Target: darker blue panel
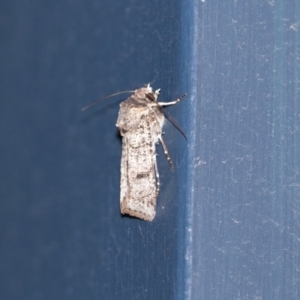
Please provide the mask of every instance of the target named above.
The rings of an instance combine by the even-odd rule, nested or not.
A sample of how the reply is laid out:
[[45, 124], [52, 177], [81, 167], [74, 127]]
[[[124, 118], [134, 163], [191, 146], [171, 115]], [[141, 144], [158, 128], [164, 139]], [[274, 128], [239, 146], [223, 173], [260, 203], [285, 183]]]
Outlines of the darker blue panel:
[[[155, 222], [149, 223], [120, 215], [119, 204], [121, 140], [115, 125], [118, 115], [119, 103], [125, 96], [116, 97], [82, 114], [81, 108], [103, 96], [118, 91], [138, 88], [149, 82], [156, 88], [162, 88], [161, 100], [171, 100], [184, 93], [179, 86], [180, 5], [178, 1], [67, 1], [1, 1], [1, 82], [1, 108], [0, 112], [1, 132], [0, 164], [1, 232], [1, 276], [0, 299], [23, 299], [163, 299], [174, 298], [177, 293], [176, 277], [177, 263], [177, 209], [178, 174], [184, 159], [176, 149], [178, 144], [188, 145], [180, 134], [168, 123], [165, 128], [170, 154], [178, 168], [172, 172], [159, 146], [159, 159], [162, 185]], [[169, 110], [176, 119], [176, 111], [180, 111], [180, 106]]]

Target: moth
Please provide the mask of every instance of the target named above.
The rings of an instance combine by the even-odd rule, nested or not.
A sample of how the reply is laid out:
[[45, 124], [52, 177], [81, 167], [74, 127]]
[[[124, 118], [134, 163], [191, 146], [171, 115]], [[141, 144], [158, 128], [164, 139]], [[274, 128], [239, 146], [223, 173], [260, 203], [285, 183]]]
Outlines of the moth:
[[[185, 94], [173, 101], [167, 102], [157, 102], [160, 90], [153, 91], [149, 83], [144, 87], [138, 89], [134, 91], [124, 91], [133, 93], [130, 97], [120, 104], [120, 108], [118, 118], [116, 125], [119, 129], [122, 137], [121, 180], [120, 205], [121, 213], [125, 214], [148, 221], [152, 221], [156, 213], [156, 203], [160, 188], [159, 174], [157, 164], [156, 143], [161, 142], [166, 157], [171, 167], [174, 168], [173, 164], [162, 136], [162, 130], [165, 117], [186, 137], [184, 133], [168, 113], [162, 108], [165, 106], [174, 105], [181, 101], [187, 95]], [[100, 102], [98, 101], [82, 109], [84, 110]], [[104, 98], [116, 95], [121, 93], [117, 93]]]

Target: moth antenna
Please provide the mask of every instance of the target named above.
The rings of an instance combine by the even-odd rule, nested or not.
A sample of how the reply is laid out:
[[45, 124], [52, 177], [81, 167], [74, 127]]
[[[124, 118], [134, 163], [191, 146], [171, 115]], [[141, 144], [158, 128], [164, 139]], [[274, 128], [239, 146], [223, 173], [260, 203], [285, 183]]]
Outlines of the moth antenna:
[[123, 92], [119, 92], [112, 94], [111, 94], [102, 98], [95, 102], [90, 104], [87, 106], [83, 108], [82, 107], [82, 111], [84, 111], [88, 109], [93, 106], [97, 105], [98, 104], [104, 100], [111, 97], [121, 94], [126, 93], [133, 93], [136, 91], [121, 91]]
[[187, 141], [187, 137], [185, 133], [177, 123], [171, 116], [164, 108], [161, 108], [161, 110], [164, 115], [173, 125], [184, 137]]

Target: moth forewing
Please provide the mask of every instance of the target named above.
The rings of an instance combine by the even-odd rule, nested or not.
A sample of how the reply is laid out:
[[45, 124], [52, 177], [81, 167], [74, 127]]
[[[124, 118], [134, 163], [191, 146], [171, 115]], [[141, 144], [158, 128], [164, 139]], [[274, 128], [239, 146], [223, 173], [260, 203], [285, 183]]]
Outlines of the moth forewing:
[[161, 125], [163, 122], [164, 116], [147, 102], [145, 95], [143, 92], [145, 88], [137, 90], [136, 93], [120, 104], [119, 116], [116, 124], [123, 138], [121, 166], [121, 195], [120, 199], [121, 205], [121, 213], [126, 214], [143, 219], [148, 221], [152, 221], [155, 215], [156, 209], [156, 201], [159, 190], [159, 185], [156, 166], [156, 153], [155, 144], [158, 140], [158, 136], [161, 135]]
[[164, 115], [161, 110], [161, 106], [173, 105], [179, 102], [183, 97], [171, 102], [157, 102], [159, 90], [153, 92], [149, 84], [148, 86], [135, 90], [135, 93], [126, 100], [120, 104], [119, 116], [116, 125], [118, 127], [123, 138], [122, 143], [121, 176], [121, 192], [120, 199], [121, 213], [130, 215], [148, 221], [152, 221], [156, 213], [156, 200], [159, 193], [160, 184], [156, 158], [156, 150], [155, 146], [158, 141], [161, 141], [166, 157], [173, 168], [173, 165], [162, 137], [162, 129], [164, 121]]

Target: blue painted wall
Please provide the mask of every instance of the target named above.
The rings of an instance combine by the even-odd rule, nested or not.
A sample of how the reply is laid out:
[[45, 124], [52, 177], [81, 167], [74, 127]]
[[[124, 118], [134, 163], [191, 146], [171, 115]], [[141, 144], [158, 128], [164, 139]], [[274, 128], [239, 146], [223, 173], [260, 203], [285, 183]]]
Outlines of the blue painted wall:
[[[285, 1], [262, 0], [248, 1], [139, 1], [133, 0], [115, 1], [6, 1], [0, 3], [0, 206], [0, 299], [52, 299], [212, 299], [299, 299], [300, 260], [299, 255], [300, 168], [299, 149], [300, 108], [299, 104], [300, 6], [297, 0]], [[110, 93], [137, 88], [148, 82], [155, 88], [161, 88], [161, 100], [171, 100], [185, 92], [189, 94], [185, 101], [167, 109], [187, 134], [188, 142], [166, 121], [165, 140], [177, 169], [171, 171], [160, 147], [158, 160], [162, 186], [155, 220], [151, 223], [119, 215], [119, 193], [121, 142], [116, 126], [119, 104], [125, 97], [119, 96], [82, 113], [82, 107]]]
[[190, 181], [193, 188], [189, 194], [192, 199], [188, 217], [190, 229], [186, 251], [189, 262], [187, 266], [188, 281], [186, 292], [190, 299], [300, 299], [299, 281], [300, 275], [300, 217], [299, 213], [300, 205], [300, 93], [299, 86], [300, 62], [300, 1], [260, 1], [206, 1], [199, 4], [195, 19], [193, 59], [196, 63], [190, 65], [193, 71], [192, 86], [195, 90], [192, 100], [194, 105], [193, 130], [194, 137], [191, 164], [195, 168], [190, 170]]

